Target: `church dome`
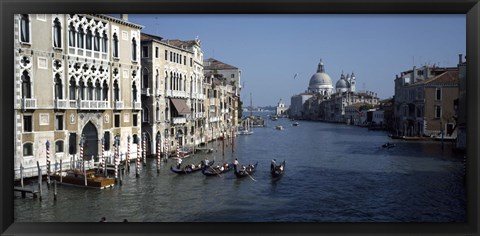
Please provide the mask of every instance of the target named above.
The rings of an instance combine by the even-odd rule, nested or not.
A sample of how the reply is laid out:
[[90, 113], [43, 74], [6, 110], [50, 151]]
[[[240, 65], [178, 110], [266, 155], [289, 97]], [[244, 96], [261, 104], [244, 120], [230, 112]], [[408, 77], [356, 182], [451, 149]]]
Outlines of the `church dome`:
[[311, 78], [309, 84], [309, 89], [314, 91], [315, 90], [327, 88], [332, 88], [332, 81], [330, 77], [327, 73], [325, 73], [323, 62], [320, 62], [318, 66], [317, 73], [314, 74]]
[[[342, 72], [341, 78], [337, 81], [336, 86], [337, 89], [344, 88], [349, 88], [349, 83], [345, 78], [345, 77]], [[347, 78], [349, 77], [347, 74]]]

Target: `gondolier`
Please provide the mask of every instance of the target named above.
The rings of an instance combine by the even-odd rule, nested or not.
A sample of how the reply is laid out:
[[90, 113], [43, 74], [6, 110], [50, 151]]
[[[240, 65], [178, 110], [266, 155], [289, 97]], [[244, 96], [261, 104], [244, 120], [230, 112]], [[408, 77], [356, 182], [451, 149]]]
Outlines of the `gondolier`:
[[177, 165], [177, 168], [180, 168], [182, 161], [182, 159], [181, 158], [177, 158], [177, 163], [176, 161]]

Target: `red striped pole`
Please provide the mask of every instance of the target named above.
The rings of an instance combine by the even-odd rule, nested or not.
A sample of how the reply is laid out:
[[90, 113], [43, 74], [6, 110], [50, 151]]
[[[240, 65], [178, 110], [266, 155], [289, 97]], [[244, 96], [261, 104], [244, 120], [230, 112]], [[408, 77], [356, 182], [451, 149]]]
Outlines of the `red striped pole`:
[[[82, 161], [83, 159], [83, 145], [84, 145], [83, 141], [84, 143], [83, 136], [80, 144], [80, 153], [79, 157]], [[85, 168], [84, 165], [83, 168]]]
[[130, 166], [130, 137], [131, 139], [130, 134], [127, 138], [127, 151], [126, 164], [124, 168], [127, 168], [125, 169], [129, 174]]
[[179, 142], [177, 138], [176, 152], [177, 156], [177, 158], [180, 158], [179, 147]]
[[101, 166], [102, 172], [103, 170], [105, 175], [105, 152], [104, 150], [105, 140], [103, 137], [101, 140], [102, 144], [101, 159]]
[[50, 159], [50, 153], [49, 149], [50, 145], [49, 141], [47, 139], [46, 146], [46, 159], [47, 175], [47, 182], [49, 186], [50, 184], [50, 162], [51, 164]]
[[158, 135], [157, 138], [157, 173], [161, 172], [160, 171], [160, 166], [161, 162], [160, 164], [161, 158], [161, 144], [160, 135]]
[[143, 165], [146, 166], [146, 135], [144, 131], [143, 138]]
[[119, 143], [118, 136], [114, 139], [116, 140], [115, 143], [115, 147], [114, 162], [115, 176], [115, 180], [119, 179], [118, 178], [118, 159], [119, 147]]
[[165, 142], [164, 150], [165, 156], [165, 160], [169, 159], [168, 158], [168, 140], [166, 137]]
[[136, 176], [138, 179], [139, 175], [140, 167], [141, 149], [140, 138], [137, 137], [138, 142], [137, 143], [137, 152], [136, 169]]

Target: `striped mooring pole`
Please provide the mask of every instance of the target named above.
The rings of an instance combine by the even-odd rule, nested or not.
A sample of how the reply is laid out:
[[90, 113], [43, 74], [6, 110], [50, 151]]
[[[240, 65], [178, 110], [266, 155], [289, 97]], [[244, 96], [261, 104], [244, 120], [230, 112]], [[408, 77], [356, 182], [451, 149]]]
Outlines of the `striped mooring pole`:
[[49, 147], [50, 149], [50, 144], [48, 140], [46, 142], [46, 165], [47, 171], [46, 169], [47, 173], [47, 183], [48, 185], [46, 186], [50, 186], [50, 167], [51, 163], [50, 158], [50, 152]]
[[127, 149], [126, 164], [124, 168], [127, 168], [125, 169], [128, 174], [130, 171], [130, 141], [131, 137], [132, 136], [128, 135], [127, 140]]
[[143, 136], [143, 148], [142, 146], [143, 152], [143, 165], [146, 166], [146, 134], [144, 131]]
[[160, 135], [158, 135], [157, 138], [157, 173], [160, 173], [161, 155], [161, 142]]
[[137, 137], [137, 152], [136, 169], [136, 176], [138, 179], [139, 175], [140, 167], [141, 149], [140, 138]]
[[119, 150], [119, 140], [118, 136], [116, 136], [115, 141], [115, 147], [114, 162], [115, 176], [115, 180], [119, 179], [118, 178], [118, 162], [119, 156], [118, 158]]
[[105, 140], [102, 136], [101, 143], [102, 141], [101, 160], [101, 169], [104, 175], [105, 173], [106, 175], [105, 170], [105, 152], [104, 148], [105, 142]]

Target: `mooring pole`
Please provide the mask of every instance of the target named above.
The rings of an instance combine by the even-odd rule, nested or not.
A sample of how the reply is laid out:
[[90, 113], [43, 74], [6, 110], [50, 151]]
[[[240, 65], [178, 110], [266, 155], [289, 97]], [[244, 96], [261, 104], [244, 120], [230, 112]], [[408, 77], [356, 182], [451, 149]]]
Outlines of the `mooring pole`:
[[39, 196], [40, 194], [39, 198], [41, 202], [42, 199], [42, 175], [39, 163], [39, 161], [37, 161], [38, 177]]

